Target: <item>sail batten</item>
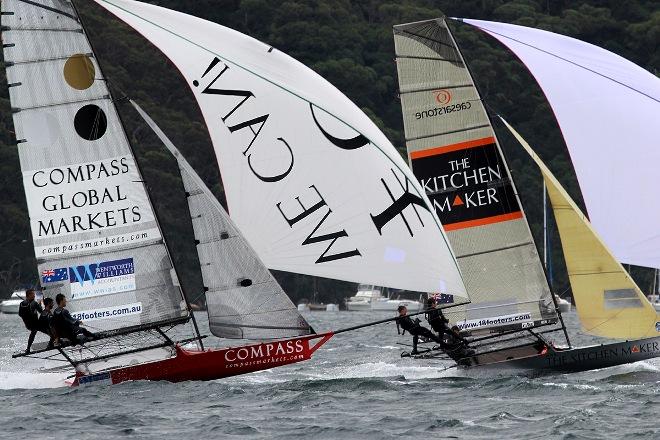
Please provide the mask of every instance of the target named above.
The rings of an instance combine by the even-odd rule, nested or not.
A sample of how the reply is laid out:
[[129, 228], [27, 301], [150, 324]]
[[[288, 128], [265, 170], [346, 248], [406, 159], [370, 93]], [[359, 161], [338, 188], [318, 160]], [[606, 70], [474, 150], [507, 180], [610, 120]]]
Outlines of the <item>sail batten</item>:
[[[444, 18], [394, 26], [394, 35], [406, 144], [412, 169], [433, 205], [457, 257], [472, 303], [446, 311], [447, 317], [465, 331], [493, 330], [498, 331], [542, 325], [556, 321], [557, 316], [543, 268], [506, 163], [478, 92]], [[445, 63], [436, 62], [436, 58], [445, 59]]]

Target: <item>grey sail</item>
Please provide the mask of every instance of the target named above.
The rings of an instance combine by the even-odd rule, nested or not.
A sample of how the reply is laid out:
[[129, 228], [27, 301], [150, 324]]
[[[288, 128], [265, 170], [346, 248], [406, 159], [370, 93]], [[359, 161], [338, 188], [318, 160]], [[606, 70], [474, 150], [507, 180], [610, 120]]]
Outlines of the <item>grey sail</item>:
[[189, 314], [161, 232], [129, 144], [99, 66], [74, 7], [69, 1], [57, 0], [22, 1], [18, 0], [2, 0], [2, 40], [15, 132], [40, 279], [46, 296], [53, 297], [60, 292], [68, 296], [71, 313], [95, 331], [107, 331], [188, 320]]
[[525, 328], [555, 322], [557, 317], [549, 286], [527, 221], [497, 139], [470, 73], [444, 19], [444, 18], [394, 26], [394, 34], [401, 101], [408, 154], [413, 172], [421, 183], [434, 206], [456, 255], [472, 304], [449, 309], [446, 316], [463, 330], [471, 331]]
[[210, 331], [218, 337], [262, 340], [286, 338], [312, 334], [312, 330], [295, 306], [234, 224], [225, 210], [184, 157], [156, 124], [135, 102], [131, 101], [134, 107], [175, 157], [179, 167], [187, 197], [206, 294]]

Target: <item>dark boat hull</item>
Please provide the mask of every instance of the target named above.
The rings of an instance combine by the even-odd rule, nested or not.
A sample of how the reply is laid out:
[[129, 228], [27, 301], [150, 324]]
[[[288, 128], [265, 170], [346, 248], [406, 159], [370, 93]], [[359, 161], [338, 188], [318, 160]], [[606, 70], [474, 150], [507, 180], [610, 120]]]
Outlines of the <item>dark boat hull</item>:
[[577, 348], [565, 349], [557, 349], [550, 346], [541, 353], [530, 354], [526, 356], [509, 359], [506, 351], [484, 355], [478, 355], [465, 359], [467, 364], [461, 367], [512, 370], [525, 370], [537, 373], [564, 372], [578, 372], [605, 368], [653, 358], [660, 356], [660, 336], [651, 338]]
[[112, 369], [89, 374], [78, 373], [73, 381], [72, 386], [91, 384], [115, 384], [127, 381], [144, 380], [161, 380], [175, 382], [194, 380], [200, 381], [217, 379], [244, 374], [309, 360], [315, 351], [332, 337], [333, 332], [245, 346], [202, 350], [189, 350], [175, 345], [176, 354], [172, 357], [156, 361]]

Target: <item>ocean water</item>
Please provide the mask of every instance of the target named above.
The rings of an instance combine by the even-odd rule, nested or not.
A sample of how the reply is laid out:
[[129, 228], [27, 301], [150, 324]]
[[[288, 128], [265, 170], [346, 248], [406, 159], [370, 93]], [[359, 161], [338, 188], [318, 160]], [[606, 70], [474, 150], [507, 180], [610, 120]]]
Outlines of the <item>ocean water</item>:
[[[40, 372], [41, 361], [11, 359], [10, 354], [24, 347], [27, 335], [17, 315], [0, 315], [0, 438], [43, 439], [212, 439], [251, 438], [378, 439], [426, 438], [495, 439], [555, 439], [660, 439], [660, 359], [589, 372], [528, 378], [523, 376], [448, 369], [442, 361], [418, 360], [400, 357], [401, 343], [409, 343], [409, 337], [398, 336], [392, 323], [336, 336], [308, 362], [211, 382], [133, 382], [116, 385], [67, 388], [62, 374]], [[306, 315], [316, 330], [335, 329], [389, 316], [355, 312], [315, 312]], [[572, 313], [566, 317], [575, 345], [594, 343], [591, 337], [579, 333], [576, 316]]]

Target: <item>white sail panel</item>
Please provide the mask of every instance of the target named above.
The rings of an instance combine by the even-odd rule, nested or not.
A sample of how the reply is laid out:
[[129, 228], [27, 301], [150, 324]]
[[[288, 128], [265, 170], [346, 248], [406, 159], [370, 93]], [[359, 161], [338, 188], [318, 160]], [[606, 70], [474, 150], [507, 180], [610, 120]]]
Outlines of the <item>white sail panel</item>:
[[67, 296], [71, 312], [95, 331], [107, 331], [188, 319], [188, 314], [158, 224], [130, 147], [99, 67], [71, 2], [59, 0], [22, 1], [7, 0], [2, 2], [2, 40], [15, 132], [40, 280], [46, 296], [54, 297], [60, 292]]
[[187, 197], [205, 289], [210, 331], [216, 336], [228, 338], [265, 340], [295, 337], [313, 333], [312, 329], [250, 246], [233, 223], [224, 209], [195, 171], [175, 146], [151, 118], [139, 105], [130, 101], [137, 111], [177, 160]]
[[657, 170], [660, 165], [660, 149], [657, 142], [660, 137], [660, 79], [637, 65], [611, 52], [579, 40], [547, 31], [509, 24], [468, 19], [462, 20], [488, 33], [510, 49], [527, 67], [540, 85], [554, 112], [569, 150], [591, 223], [608, 247], [619, 261], [636, 265], [660, 268], [660, 235], [657, 228], [660, 223], [660, 204], [656, 202]]
[[413, 171], [427, 193], [445, 229], [460, 266], [472, 304], [447, 310], [447, 318], [466, 331], [517, 328], [544, 324], [556, 320], [554, 305], [539, 257], [505, 160], [474, 83], [444, 18], [394, 26], [394, 35], [401, 102], [407, 146]]
[[232, 218], [267, 266], [273, 269], [421, 291], [441, 291], [467, 297], [460, 274], [439, 222], [421, 188], [396, 150], [365, 114], [329, 83], [300, 63], [271, 47], [238, 32], [204, 20], [144, 3], [120, 0], [97, 0], [100, 4], [138, 31], [167, 55], [181, 72], [199, 103], [214, 145]]

